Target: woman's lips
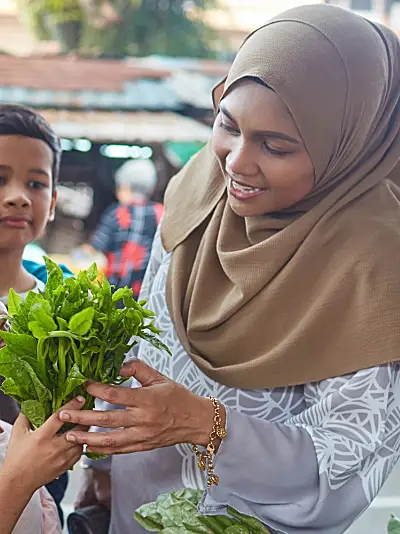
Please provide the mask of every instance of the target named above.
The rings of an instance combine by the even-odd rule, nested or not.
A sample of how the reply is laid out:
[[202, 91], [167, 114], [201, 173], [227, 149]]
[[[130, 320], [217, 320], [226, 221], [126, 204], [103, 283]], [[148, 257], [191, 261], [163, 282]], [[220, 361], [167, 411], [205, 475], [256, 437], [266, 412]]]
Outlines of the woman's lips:
[[228, 189], [230, 194], [235, 198], [242, 201], [248, 200], [254, 198], [258, 196], [266, 191], [266, 189], [253, 187], [249, 186], [245, 186], [235, 181], [233, 178], [229, 177], [228, 184]]

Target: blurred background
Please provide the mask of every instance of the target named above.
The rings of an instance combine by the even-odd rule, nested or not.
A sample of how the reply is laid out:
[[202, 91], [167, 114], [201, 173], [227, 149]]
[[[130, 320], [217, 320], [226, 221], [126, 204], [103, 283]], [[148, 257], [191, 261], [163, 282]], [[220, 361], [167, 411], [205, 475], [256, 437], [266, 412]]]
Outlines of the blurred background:
[[[89, 240], [103, 213], [115, 200], [114, 174], [122, 164], [131, 159], [153, 160], [157, 171], [157, 184], [152, 199], [161, 203], [168, 180], [209, 140], [213, 121], [213, 112], [210, 92], [214, 84], [225, 76], [236, 51], [247, 34], [284, 9], [311, 2], [285, 0], [0, 0], [0, 102], [25, 104], [38, 110], [50, 121], [62, 139], [63, 153], [56, 219], [38, 244], [51, 255], [76, 271], [78, 261], [72, 252]], [[396, 470], [371, 508], [350, 530], [348, 534], [384, 533], [390, 512], [400, 512], [400, 470]], [[326, 2], [354, 10], [371, 19], [381, 21], [400, 33], [400, 0], [339, 0]], [[67, 510], [71, 508], [79, 477], [79, 468], [73, 475], [66, 501]], [[40, 260], [41, 248], [29, 252]]]
[[[290, 0], [0, 0], [0, 101], [25, 104], [38, 109], [53, 125], [63, 140], [63, 148], [57, 217], [40, 243], [48, 253], [59, 255], [72, 267], [70, 252], [89, 238], [104, 211], [114, 200], [114, 172], [129, 158], [151, 158], [156, 165], [158, 178], [153, 200], [161, 202], [167, 182], [209, 138], [213, 120], [213, 114], [210, 91], [214, 84], [226, 74], [231, 60], [246, 35], [280, 11], [305, 2]], [[356, 10], [368, 17], [382, 21], [400, 31], [400, 1], [391, 0], [338, 0], [329, 2]]]

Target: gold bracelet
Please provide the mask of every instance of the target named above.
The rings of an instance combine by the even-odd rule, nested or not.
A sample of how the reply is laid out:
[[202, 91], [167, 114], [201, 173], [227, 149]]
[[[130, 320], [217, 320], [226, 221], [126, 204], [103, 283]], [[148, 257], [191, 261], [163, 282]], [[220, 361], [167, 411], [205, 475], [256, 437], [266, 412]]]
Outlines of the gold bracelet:
[[222, 426], [222, 422], [220, 412], [220, 405], [217, 399], [213, 397], [209, 397], [213, 404], [214, 412], [213, 426], [209, 437], [210, 441], [206, 448], [206, 452], [201, 452], [196, 445], [191, 445], [198, 460], [198, 467], [203, 471], [207, 471], [207, 487], [209, 488], [213, 485], [218, 485], [219, 481], [219, 476], [214, 471], [214, 466], [213, 457], [215, 453], [215, 446], [214, 442], [217, 438], [223, 440], [227, 434], [226, 429]]

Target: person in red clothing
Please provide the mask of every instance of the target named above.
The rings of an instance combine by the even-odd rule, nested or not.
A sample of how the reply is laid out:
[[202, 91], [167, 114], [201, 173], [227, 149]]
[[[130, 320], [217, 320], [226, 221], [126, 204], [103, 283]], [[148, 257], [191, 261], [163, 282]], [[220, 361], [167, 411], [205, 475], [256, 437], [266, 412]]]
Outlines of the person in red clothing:
[[148, 263], [153, 239], [158, 225], [163, 214], [163, 205], [150, 201], [157, 182], [157, 173], [154, 164], [151, 160], [130, 160], [121, 166], [115, 175], [118, 202], [107, 209], [101, 218], [98, 226], [91, 239], [90, 244], [84, 246], [85, 251], [94, 253], [98, 251], [103, 253], [107, 258], [106, 275], [110, 282], [116, 289], [127, 286], [133, 289], [134, 297], [139, 297], [141, 285]]

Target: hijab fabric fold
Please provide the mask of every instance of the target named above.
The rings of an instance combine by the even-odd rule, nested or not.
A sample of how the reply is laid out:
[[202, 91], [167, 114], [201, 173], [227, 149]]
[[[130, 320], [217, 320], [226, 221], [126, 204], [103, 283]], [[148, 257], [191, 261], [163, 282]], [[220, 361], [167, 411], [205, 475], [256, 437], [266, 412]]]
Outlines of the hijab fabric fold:
[[226, 79], [214, 91], [215, 106], [244, 78], [256, 78], [273, 90], [284, 100], [294, 119], [314, 165], [316, 184], [310, 196], [282, 213], [244, 218], [235, 215], [228, 202], [223, 172], [209, 144], [172, 180], [167, 190], [161, 234], [165, 249], [172, 252], [167, 284], [168, 308], [180, 339], [190, 357], [207, 376], [227, 386], [254, 389], [269, 388], [313, 382], [396, 360], [400, 357], [400, 191], [394, 183], [400, 179], [400, 44], [394, 33], [351, 12], [327, 5], [311, 5], [286, 11], [249, 36], [239, 52]]

